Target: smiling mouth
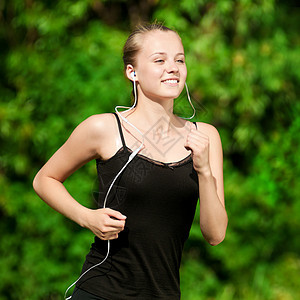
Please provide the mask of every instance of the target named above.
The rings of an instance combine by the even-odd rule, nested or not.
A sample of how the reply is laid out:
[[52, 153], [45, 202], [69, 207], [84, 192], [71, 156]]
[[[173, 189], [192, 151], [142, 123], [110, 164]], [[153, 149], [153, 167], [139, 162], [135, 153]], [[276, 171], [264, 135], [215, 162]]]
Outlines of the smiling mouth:
[[169, 84], [175, 84], [179, 83], [179, 80], [173, 79], [168, 79], [161, 82]]

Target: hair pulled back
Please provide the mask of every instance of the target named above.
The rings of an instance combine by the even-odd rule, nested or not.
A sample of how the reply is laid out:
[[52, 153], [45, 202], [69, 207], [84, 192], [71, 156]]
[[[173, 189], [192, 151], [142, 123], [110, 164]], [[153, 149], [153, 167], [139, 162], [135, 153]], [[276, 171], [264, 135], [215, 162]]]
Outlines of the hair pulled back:
[[156, 23], [152, 23], [144, 25], [139, 25], [129, 36], [123, 48], [123, 55], [124, 69], [126, 70], [127, 65], [130, 64], [133, 66], [136, 66], [136, 57], [142, 46], [142, 36], [146, 34], [147, 33], [158, 30], [159, 31], [166, 31], [164, 32], [171, 31], [177, 33], [176, 31], [169, 28], [165, 26], [160, 23], [154, 22]]

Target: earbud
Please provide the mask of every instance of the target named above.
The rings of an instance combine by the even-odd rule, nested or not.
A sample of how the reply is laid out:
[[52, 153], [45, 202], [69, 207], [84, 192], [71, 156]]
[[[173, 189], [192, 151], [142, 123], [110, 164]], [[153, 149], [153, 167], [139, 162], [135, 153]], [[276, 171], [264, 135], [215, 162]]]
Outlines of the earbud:
[[134, 71], [132, 72], [131, 73], [131, 77], [135, 82], [135, 78], [136, 76], [135, 71]]

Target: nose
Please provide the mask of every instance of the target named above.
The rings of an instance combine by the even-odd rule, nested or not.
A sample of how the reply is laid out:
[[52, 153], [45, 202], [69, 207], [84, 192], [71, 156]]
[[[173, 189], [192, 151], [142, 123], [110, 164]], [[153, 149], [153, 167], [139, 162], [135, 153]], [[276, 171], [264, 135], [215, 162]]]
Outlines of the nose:
[[171, 60], [169, 61], [168, 62], [166, 68], [167, 73], [176, 73], [180, 70], [179, 69], [175, 61]]

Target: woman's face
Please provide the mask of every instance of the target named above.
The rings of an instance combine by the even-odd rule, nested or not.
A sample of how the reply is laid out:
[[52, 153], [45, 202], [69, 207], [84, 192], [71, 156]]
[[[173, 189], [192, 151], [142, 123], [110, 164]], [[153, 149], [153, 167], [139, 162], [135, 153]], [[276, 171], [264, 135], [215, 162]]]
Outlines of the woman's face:
[[175, 32], [169, 31], [153, 31], [144, 35], [142, 42], [142, 47], [137, 56], [137, 64], [135, 69], [138, 85], [139, 93], [153, 100], [168, 99], [173, 99], [178, 97], [183, 89], [187, 74], [183, 45], [179, 37]]

